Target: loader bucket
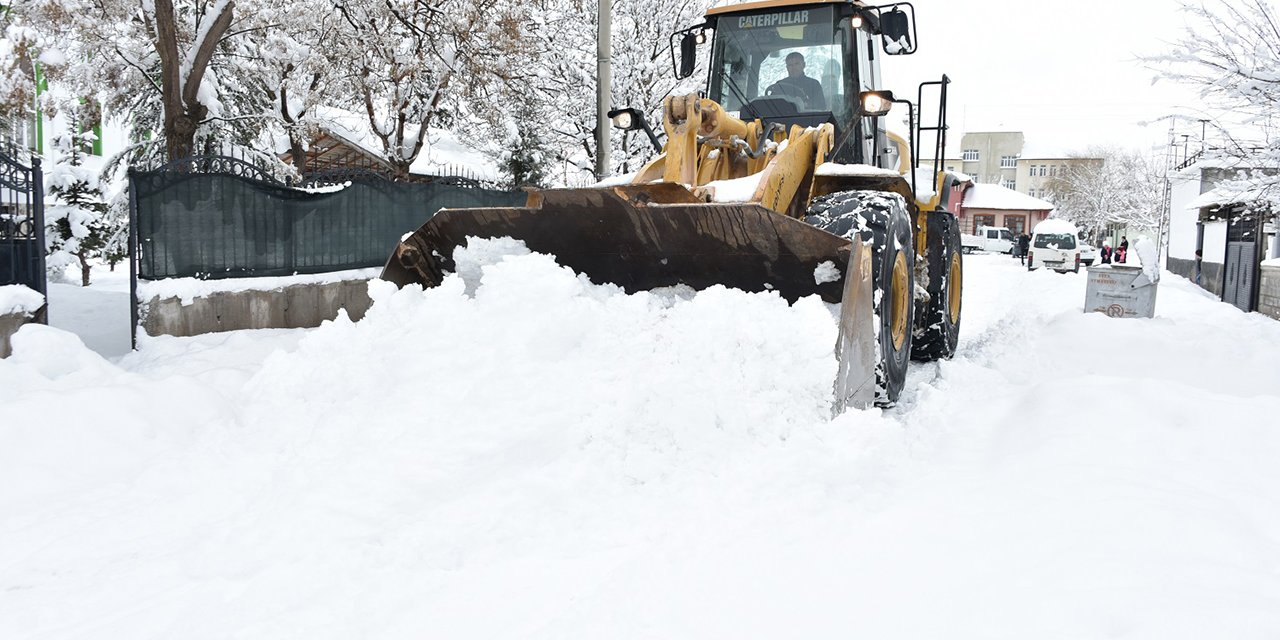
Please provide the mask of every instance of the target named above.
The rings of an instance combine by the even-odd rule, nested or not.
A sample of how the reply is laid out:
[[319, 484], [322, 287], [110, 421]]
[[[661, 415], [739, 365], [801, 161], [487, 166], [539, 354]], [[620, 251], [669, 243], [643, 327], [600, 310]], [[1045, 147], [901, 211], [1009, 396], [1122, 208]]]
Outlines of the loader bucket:
[[454, 268], [453, 251], [470, 237], [490, 238], [509, 237], [523, 241], [531, 251], [555, 255], [559, 262], [598, 283], [614, 283], [630, 293], [681, 284], [700, 290], [718, 284], [747, 291], [776, 291], [790, 302], [815, 293], [830, 303], [841, 302], [843, 282], [815, 282], [815, 268], [829, 260], [843, 274], [848, 264], [850, 241], [752, 203], [705, 203], [679, 184], [658, 184], [592, 189], [548, 190], [531, 194], [529, 207], [444, 209], [397, 246], [387, 262], [382, 277], [401, 286], [412, 283], [434, 287]]

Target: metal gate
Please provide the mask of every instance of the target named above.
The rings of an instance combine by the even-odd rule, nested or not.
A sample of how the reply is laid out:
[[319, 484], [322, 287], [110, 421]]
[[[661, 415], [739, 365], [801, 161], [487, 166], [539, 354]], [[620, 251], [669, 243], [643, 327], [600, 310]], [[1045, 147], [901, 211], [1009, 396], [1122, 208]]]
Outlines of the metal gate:
[[1256, 243], [1250, 242], [1229, 242], [1227, 249], [1223, 294], [1223, 301], [1233, 305], [1247, 312], [1253, 310], [1253, 303], [1254, 273], [1257, 268], [1255, 257], [1257, 253]]
[[44, 243], [43, 188], [40, 158], [9, 142], [0, 142], [0, 285], [22, 284], [47, 296]]
[[1222, 300], [1246, 312], [1256, 310], [1257, 290], [1257, 281], [1260, 275], [1261, 256], [1259, 252], [1263, 223], [1270, 215], [1269, 207], [1253, 202], [1232, 204], [1226, 207], [1227, 229], [1227, 243], [1224, 268]]

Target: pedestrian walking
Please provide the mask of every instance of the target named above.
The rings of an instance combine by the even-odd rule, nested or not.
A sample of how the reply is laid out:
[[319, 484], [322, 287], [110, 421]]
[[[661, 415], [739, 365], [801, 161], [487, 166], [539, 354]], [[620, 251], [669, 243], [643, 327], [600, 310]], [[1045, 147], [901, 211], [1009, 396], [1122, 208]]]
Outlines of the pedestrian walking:
[[1020, 264], [1025, 264], [1027, 255], [1028, 255], [1030, 243], [1030, 237], [1024, 232], [1017, 238], [1018, 247], [1018, 251], [1020, 259]]

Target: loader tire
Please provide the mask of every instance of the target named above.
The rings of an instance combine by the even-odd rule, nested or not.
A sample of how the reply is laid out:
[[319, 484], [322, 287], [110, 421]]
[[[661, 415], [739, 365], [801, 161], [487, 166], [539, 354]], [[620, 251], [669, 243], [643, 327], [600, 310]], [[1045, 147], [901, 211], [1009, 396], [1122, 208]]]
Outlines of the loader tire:
[[927, 244], [924, 253], [927, 266], [928, 282], [926, 288], [928, 299], [918, 310], [912, 345], [912, 359], [920, 361], [928, 361], [951, 358], [956, 351], [961, 317], [961, 297], [963, 285], [963, 263], [958, 222], [953, 214], [943, 211], [928, 213]]
[[896, 403], [903, 388], [911, 352], [912, 326], [914, 315], [914, 261], [915, 255], [911, 220], [901, 196], [887, 192], [875, 191], [849, 191], [816, 198], [810, 207], [806, 221], [830, 233], [851, 239], [856, 232], [865, 241], [870, 241], [872, 249], [873, 310], [877, 323], [876, 406], [891, 406]]

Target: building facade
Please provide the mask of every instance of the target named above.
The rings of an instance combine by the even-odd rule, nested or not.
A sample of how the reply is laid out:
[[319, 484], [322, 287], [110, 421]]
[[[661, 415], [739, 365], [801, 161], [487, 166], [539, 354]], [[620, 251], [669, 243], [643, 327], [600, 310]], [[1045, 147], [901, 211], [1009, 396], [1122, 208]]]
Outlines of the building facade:
[[973, 234], [979, 227], [1007, 227], [1015, 237], [1024, 233], [1030, 234], [1035, 225], [1047, 218], [1054, 207], [1051, 203], [1027, 195], [999, 185], [979, 183], [968, 189], [958, 213], [958, 217], [962, 233]]
[[972, 177], [977, 183], [996, 184], [1013, 190], [1016, 185], [1017, 161], [1025, 143], [1023, 132], [975, 132], [963, 134], [961, 143], [962, 172]]
[[[1261, 266], [1263, 261], [1280, 257], [1280, 237], [1277, 233], [1276, 215], [1263, 192], [1231, 189], [1221, 184], [1237, 176], [1242, 167], [1216, 165], [1206, 162], [1198, 162], [1170, 176], [1170, 222], [1166, 268], [1193, 281], [1202, 288], [1245, 311], [1261, 310], [1263, 272]], [[1259, 170], [1274, 173], [1274, 169]]]

